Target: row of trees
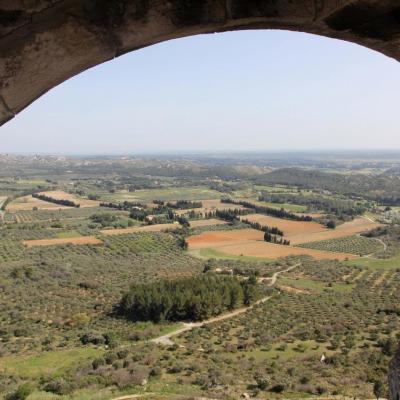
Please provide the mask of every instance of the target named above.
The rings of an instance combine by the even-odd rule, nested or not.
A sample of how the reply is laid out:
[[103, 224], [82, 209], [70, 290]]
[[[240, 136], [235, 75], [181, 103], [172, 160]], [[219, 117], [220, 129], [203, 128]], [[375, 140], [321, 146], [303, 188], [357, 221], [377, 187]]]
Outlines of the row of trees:
[[242, 219], [242, 222], [249, 225], [251, 228], [272, 234], [282, 236], [284, 236], [284, 234], [282, 230], [281, 230], [277, 227], [271, 227], [264, 225], [262, 225], [258, 222], [253, 222], [246, 219]]
[[275, 244], [290, 245], [290, 240], [287, 240], [285, 239], [281, 236], [273, 235], [268, 232], [265, 232], [264, 236], [264, 240], [267, 242], [273, 243]]
[[238, 220], [238, 216], [243, 215], [247, 215], [250, 211], [241, 209], [237, 208], [239, 209], [229, 209], [217, 210], [213, 213], [213, 217], [216, 217], [224, 220], [229, 222], [233, 222], [234, 220]]
[[353, 217], [357, 215], [361, 215], [366, 211], [366, 207], [350, 199], [342, 199], [330, 198], [322, 196], [294, 194], [288, 193], [270, 194], [272, 193], [264, 192], [259, 197], [259, 201], [262, 201], [274, 203], [284, 203], [304, 205], [310, 210], [317, 211], [321, 210], [329, 214], [333, 214], [340, 219], [344, 219], [347, 217]]
[[146, 206], [148, 205], [137, 202], [135, 202], [125, 201], [121, 203], [105, 202], [100, 203], [101, 207], [117, 209], [118, 210], [130, 211], [130, 210], [135, 208], [144, 209], [148, 207]]
[[65, 206], [73, 207], [78, 208], [80, 207], [80, 204], [73, 202], [75, 201], [64, 199], [56, 199], [52, 197], [42, 194], [38, 193], [34, 193], [33, 192], [32, 197], [48, 202]]
[[169, 202], [166, 204], [168, 208], [169, 207], [175, 209], [179, 209], [183, 210], [188, 209], [199, 208], [203, 207], [203, 205], [201, 201], [195, 201], [181, 200], [177, 200], [175, 203]]
[[174, 321], [189, 320], [196, 321], [203, 320], [243, 305], [250, 305], [259, 295], [256, 277], [251, 277], [245, 281], [240, 281], [236, 278], [207, 273], [199, 276], [181, 279], [175, 281], [163, 280], [151, 283], [133, 285], [129, 291], [122, 298], [117, 309], [119, 314], [133, 321]]
[[271, 207], [261, 206], [256, 205], [256, 204], [245, 201], [237, 201], [230, 199], [222, 199], [221, 202], [226, 203], [238, 205], [254, 210], [256, 213], [273, 216], [274, 217], [293, 220], [300, 221], [312, 221], [311, 216], [297, 215], [291, 212], [285, 211], [283, 208], [279, 209]]

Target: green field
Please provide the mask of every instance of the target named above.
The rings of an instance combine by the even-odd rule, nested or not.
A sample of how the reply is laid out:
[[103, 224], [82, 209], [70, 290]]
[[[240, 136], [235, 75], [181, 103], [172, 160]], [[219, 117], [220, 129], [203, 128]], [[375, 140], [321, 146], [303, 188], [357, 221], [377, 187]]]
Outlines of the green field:
[[304, 213], [307, 211], [307, 207], [305, 206], [287, 203], [274, 203], [259, 201], [257, 204], [268, 207], [277, 208], [279, 209], [284, 208], [285, 210], [297, 213]]
[[383, 250], [383, 245], [377, 240], [361, 236], [353, 235], [355, 236], [350, 236], [322, 241], [310, 242], [298, 245], [298, 247], [307, 248], [326, 251], [339, 252], [354, 254], [362, 256], [375, 253]]
[[58, 233], [57, 236], [59, 238], [70, 238], [83, 236], [77, 231], [75, 230], [69, 230], [71, 231], [66, 231]]
[[140, 201], [149, 202], [153, 200], [161, 200], [165, 201], [176, 200], [200, 200], [220, 198], [222, 193], [206, 188], [198, 187], [183, 187], [181, 188], [168, 188], [162, 189], [136, 190], [135, 192], [111, 193], [101, 195], [101, 201]]
[[341, 293], [346, 292], [352, 292], [354, 285], [350, 284], [342, 283], [327, 283], [315, 280], [300, 278], [302, 279], [281, 278], [280, 283], [297, 289], [304, 290], [316, 293], [320, 293], [324, 291], [333, 291]]
[[386, 259], [366, 258], [354, 260], [349, 260], [345, 262], [348, 265], [359, 266], [370, 269], [375, 270], [395, 270], [400, 269], [400, 255]]
[[204, 249], [190, 251], [191, 254], [197, 257], [199, 257], [205, 259], [213, 258], [218, 259], [242, 260], [258, 262], [258, 261], [271, 262], [274, 260], [266, 258], [261, 257], [241, 256], [239, 256], [228, 254], [213, 248], [206, 248]]
[[57, 376], [62, 375], [71, 368], [75, 368], [77, 364], [82, 363], [95, 357], [101, 356], [104, 352], [104, 349], [100, 348], [95, 348], [88, 347], [84, 348], [76, 348], [64, 350], [58, 350], [50, 352], [46, 352], [39, 355], [23, 356], [8, 356], [0, 358], [0, 370], [2, 370], [6, 373], [18, 376], [22, 378], [29, 379], [38, 378], [43, 375]]

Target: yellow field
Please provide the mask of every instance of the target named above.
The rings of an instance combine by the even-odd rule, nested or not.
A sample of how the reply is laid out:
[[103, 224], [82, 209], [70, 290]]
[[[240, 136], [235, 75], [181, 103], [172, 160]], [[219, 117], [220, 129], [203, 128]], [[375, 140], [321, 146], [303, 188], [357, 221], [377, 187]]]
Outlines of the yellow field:
[[7, 205], [6, 210], [9, 212], [30, 211], [34, 208], [37, 208], [39, 210], [54, 210], [70, 208], [70, 207], [65, 206], [52, 203], [43, 201], [35, 198], [29, 195], [30, 196], [24, 196], [16, 199]]
[[200, 220], [190, 221], [190, 227], [194, 228], [199, 227], [207, 226], [222, 225], [227, 224], [227, 222], [221, 220], [215, 219], [203, 219], [205, 220]]
[[86, 244], [95, 245], [102, 244], [102, 241], [93, 236], [81, 236], [83, 237], [61, 238], [49, 239], [31, 240], [27, 240], [23, 241], [23, 244], [28, 247], [45, 246], [49, 246], [69, 244], [78, 245], [88, 245]]
[[292, 245], [317, 241], [337, 238], [349, 236], [376, 228], [381, 225], [363, 217], [356, 218], [352, 221], [339, 225], [334, 229], [328, 229], [324, 226], [313, 221], [309, 222], [287, 220], [259, 214], [251, 214], [242, 217], [242, 219], [246, 219], [253, 222], [258, 222], [262, 225], [265, 225], [271, 227], [277, 227], [282, 230], [286, 239], [290, 240]]
[[63, 191], [49, 191], [47, 192], [43, 192], [39, 193], [58, 200], [69, 200], [75, 202], [75, 203], [80, 205], [81, 208], [92, 207], [98, 207], [100, 203], [99, 201], [90, 200], [86, 199], [79, 198], [73, 195], [74, 194], [67, 193]]
[[242, 256], [248, 256], [268, 258], [274, 259], [291, 255], [309, 255], [317, 259], [336, 259], [340, 260], [357, 258], [357, 256], [350, 254], [315, 250], [269, 243], [264, 241], [264, 232], [252, 229], [240, 229], [242, 230], [210, 232], [205, 232], [199, 235], [189, 237], [187, 240], [190, 250], [196, 250], [212, 248], [229, 255]]
[[122, 228], [116, 229], [112, 229], [102, 230], [101, 233], [108, 236], [115, 235], [126, 234], [138, 232], [158, 232], [163, 231], [169, 229], [175, 229], [179, 227], [179, 224], [171, 223], [169, 224], [158, 224], [139, 227]]
[[201, 200], [203, 207], [199, 208], [190, 209], [184, 210], [178, 210], [175, 212], [179, 215], [183, 215], [187, 214], [191, 211], [204, 214], [204, 213], [218, 210], [227, 209], [244, 209], [246, 208], [240, 205], [239, 205], [224, 203], [222, 203], [220, 199], [210, 199], [206, 200]]

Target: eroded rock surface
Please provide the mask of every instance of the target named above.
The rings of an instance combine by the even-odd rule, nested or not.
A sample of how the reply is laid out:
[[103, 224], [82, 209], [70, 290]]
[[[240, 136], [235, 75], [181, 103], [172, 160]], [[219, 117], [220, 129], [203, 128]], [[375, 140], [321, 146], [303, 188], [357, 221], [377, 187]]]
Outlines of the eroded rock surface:
[[170, 39], [197, 34], [246, 29], [285, 29], [313, 33], [346, 40], [361, 44], [400, 60], [400, 4], [397, 0], [200, 0], [3, 0], [0, 3], [0, 124], [4, 123], [48, 90], [81, 71], [130, 51]]

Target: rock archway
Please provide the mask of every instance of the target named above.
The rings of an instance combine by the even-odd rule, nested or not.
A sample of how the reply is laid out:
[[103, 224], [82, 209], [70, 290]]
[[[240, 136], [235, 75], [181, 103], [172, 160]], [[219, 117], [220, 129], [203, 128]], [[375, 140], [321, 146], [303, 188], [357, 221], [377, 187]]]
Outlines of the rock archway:
[[[91, 67], [137, 49], [171, 39], [198, 34], [250, 29], [281, 29], [306, 32], [349, 41], [371, 48], [400, 61], [400, 0], [149, 0], [1, 0], [0, 5], [0, 125], [5, 123], [47, 91], [71, 77]], [[393, 362], [390, 376], [391, 386], [391, 399], [400, 400], [400, 352]]]
[[400, 60], [400, 0], [165, 0], [1, 0], [0, 5], [0, 125], [6, 122], [51, 88], [84, 70], [128, 52], [166, 40], [197, 34], [249, 29], [284, 29], [312, 33], [345, 40], [363, 45]]

